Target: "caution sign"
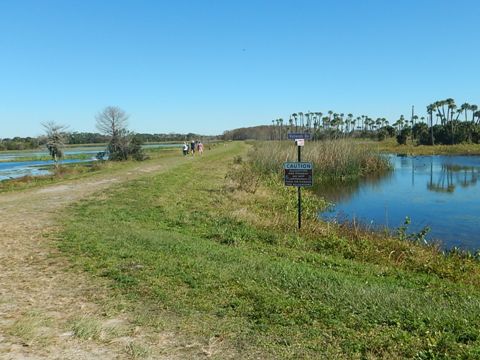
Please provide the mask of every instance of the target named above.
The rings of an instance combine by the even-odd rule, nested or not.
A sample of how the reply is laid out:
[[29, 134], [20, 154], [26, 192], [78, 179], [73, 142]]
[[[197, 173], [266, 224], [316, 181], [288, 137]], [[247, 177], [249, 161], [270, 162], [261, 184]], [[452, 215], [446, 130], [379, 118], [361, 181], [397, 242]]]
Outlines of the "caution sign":
[[309, 162], [285, 162], [284, 165], [284, 176], [285, 186], [291, 186], [302, 187], [313, 186], [313, 164]]

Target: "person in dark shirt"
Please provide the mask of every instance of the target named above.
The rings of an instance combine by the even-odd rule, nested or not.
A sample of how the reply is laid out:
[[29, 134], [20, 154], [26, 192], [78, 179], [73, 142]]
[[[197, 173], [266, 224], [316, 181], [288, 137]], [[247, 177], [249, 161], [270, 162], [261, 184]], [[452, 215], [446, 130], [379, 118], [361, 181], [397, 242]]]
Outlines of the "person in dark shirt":
[[195, 145], [196, 145], [194, 140], [192, 140], [190, 145], [192, 157], [195, 153]]

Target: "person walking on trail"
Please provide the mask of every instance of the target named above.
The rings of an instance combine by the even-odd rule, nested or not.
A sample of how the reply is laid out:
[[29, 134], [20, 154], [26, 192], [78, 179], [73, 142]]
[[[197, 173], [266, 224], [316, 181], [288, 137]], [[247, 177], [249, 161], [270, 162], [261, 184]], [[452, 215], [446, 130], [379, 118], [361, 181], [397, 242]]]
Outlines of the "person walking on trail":
[[190, 144], [191, 152], [192, 156], [194, 156], [195, 152], [195, 146], [196, 144], [194, 140], [192, 140]]
[[203, 149], [204, 151], [203, 143], [200, 141], [199, 140], [197, 147], [198, 147], [198, 151], [200, 155], [203, 155]]
[[187, 155], [189, 151], [189, 147], [186, 142], [184, 142], [183, 147], [183, 155], [185, 156]]

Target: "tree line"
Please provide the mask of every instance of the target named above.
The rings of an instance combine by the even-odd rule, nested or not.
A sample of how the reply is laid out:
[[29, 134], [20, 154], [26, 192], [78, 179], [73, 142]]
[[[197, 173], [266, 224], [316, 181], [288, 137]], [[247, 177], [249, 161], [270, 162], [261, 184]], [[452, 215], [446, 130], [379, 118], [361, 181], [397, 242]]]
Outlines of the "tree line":
[[106, 144], [106, 149], [97, 154], [97, 159], [102, 160], [106, 159], [116, 161], [127, 160], [131, 158], [137, 160], [143, 160], [146, 158], [142, 146], [143, 142], [183, 141], [196, 138], [205, 138], [205, 137], [194, 133], [182, 134], [170, 133], [172, 134], [158, 134], [136, 133], [128, 129], [128, 122], [129, 116], [122, 108], [115, 106], [107, 106], [95, 116], [95, 125], [99, 133], [87, 132], [68, 132], [68, 127], [51, 121], [42, 123], [45, 133], [44, 135], [34, 138], [30, 137], [25, 138], [17, 137], [10, 139], [8, 138], [0, 139], [0, 150], [14, 150], [35, 149], [42, 146], [46, 147], [57, 169], [59, 166], [59, 161], [64, 155], [65, 144]]
[[[47, 141], [47, 137], [44, 134], [36, 137], [24, 137], [0, 138], [0, 151], [11, 150], [27, 150], [38, 149], [46, 145]], [[92, 144], [105, 144], [109, 142], [109, 138], [107, 135], [96, 132], [71, 132], [66, 129], [64, 131], [65, 144], [71, 145]], [[136, 133], [135, 136], [143, 143], [170, 142], [182, 142], [190, 139], [203, 138], [206, 137], [200, 134], [190, 133], [185, 134], [179, 133], [160, 133], [156, 134], [142, 133]]]
[[223, 136], [256, 139], [285, 140], [289, 132], [300, 132], [309, 133], [312, 140], [318, 140], [345, 137], [372, 138], [379, 140], [383, 140], [389, 137], [396, 137], [398, 144], [406, 144], [408, 140], [420, 145], [471, 143], [480, 143], [480, 112], [477, 105], [467, 103], [457, 106], [452, 98], [436, 101], [426, 107], [426, 116], [416, 116], [413, 106], [409, 120], [403, 114], [391, 124], [385, 117], [373, 118], [367, 115], [355, 116], [351, 113], [338, 113], [331, 110], [325, 113], [319, 112], [299, 112], [291, 114], [287, 121], [281, 118], [271, 120], [272, 124], [268, 125], [269, 131], [264, 127], [245, 128], [233, 130], [224, 134]]

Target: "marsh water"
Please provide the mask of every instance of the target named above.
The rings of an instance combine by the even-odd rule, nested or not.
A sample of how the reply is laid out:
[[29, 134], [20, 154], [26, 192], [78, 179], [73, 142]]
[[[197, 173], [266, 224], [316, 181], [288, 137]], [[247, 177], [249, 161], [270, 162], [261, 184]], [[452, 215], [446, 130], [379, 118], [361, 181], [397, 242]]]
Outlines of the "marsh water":
[[[41, 158], [48, 157], [48, 151], [40, 151], [24, 151], [0, 153], [0, 181], [15, 178], [26, 176], [30, 176], [45, 175], [50, 173], [50, 168], [53, 163], [51, 160], [41, 160]], [[86, 147], [69, 148], [64, 154], [70, 158], [62, 161], [62, 163], [66, 164], [70, 163], [96, 161], [95, 156], [99, 151], [106, 151], [104, 146]], [[142, 146], [145, 148], [172, 147], [180, 147], [181, 144], [149, 144]], [[22, 158], [34, 158], [37, 157], [40, 159], [23, 161]]]
[[480, 156], [389, 156], [394, 170], [385, 175], [347, 184], [335, 184], [319, 187], [318, 192], [334, 204], [330, 210], [321, 215], [327, 218], [340, 220], [359, 221], [365, 226], [378, 229], [384, 227], [395, 229], [403, 225], [406, 217], [410, 218], [411, 222], [407, 232], [418, 232], [427, 226], [431, 229], [427, 236], [427, 240], [439, 240], [445, 248], [458, 247], [469, 250], [476, 250], [480, 248], [480, 183], [478, 179], [480, 175]]

